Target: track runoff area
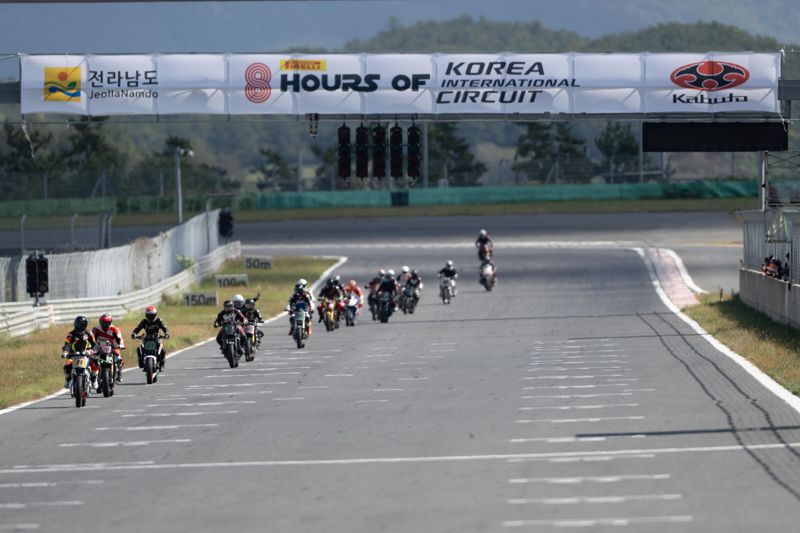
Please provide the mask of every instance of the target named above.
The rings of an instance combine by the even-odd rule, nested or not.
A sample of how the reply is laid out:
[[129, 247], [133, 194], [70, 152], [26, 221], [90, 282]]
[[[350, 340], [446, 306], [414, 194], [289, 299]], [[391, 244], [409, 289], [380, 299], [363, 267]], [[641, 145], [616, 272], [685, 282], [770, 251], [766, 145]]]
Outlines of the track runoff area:
[[[364, 246], [295, 240], [308, 252], [349, 257], [336, 271], [345, 279], [365, 280], [380, 269], [409, 264], [427, 280], [420, 305], [414, 315], [394, 315], [386, 325], [363, 318], [355, 326], [327, 333], [316, 327], [304, 350], [294, 348], [284, 316], [267, 326], [264, 346], [253, 361], [231, 370], [212, 341], [172, 357], [156, 385], [126, 380], [111, 399], [93, 398], [86, 409], [74, 409], [65, 394], [3, 414], [0, 447], [0, 530], [82, 531], [97, 524], [120, 532], [148, 530], [401, 531], [607, 530], [662, 531], [791, 531], [800, 521], [800, 412], [771, 380], [739, 361], [681, 315], [658, 281], [659, 267], [646, 251], [605, 244], [557, 246], [496, 243], [500, 282], [491, 293], [477, 283], [477, 259], [472, 246], [438, 242], [421, 232], [412, 244], [383, 243], [375, 233]], [[151, 80], [172, 76], [160, 97], [159, 113], [303, 115], [310, 104], [325, 118], [362, 117], [387, 111], [408, 118], [429, 115], [492, 117], [600, 113], [606, 118], [686, 115], [778, 123], [778, 54], [585, 56], [566, 54], [536, 58], [502, 55], [503, 75], [471, 71], [482, 60], [448, 56], [145, 56], [23, 56], [21, 101], [24, 112], [125, 113], [153, 114], [147, 95], [128, 97], [108, 89], [85, 101], [44, 98], [45, 75], [57, 64], [80, 85], [83, 69], [134, 72], [146, 63]], [[490, 102], [478, 97], [446, 101], [449, 93], [498, 77], [535, 92], [535, 100]], [[462, 271], [458, 297], [446, 307], [437, 299], [435, 274], [448, 258]], [[169, 91], [200, 90], [211, 79], [231, 93], [217, 99], [169, 98]], [[351, 70], [374, 75], [356, 98], [345, 98], [343, 81]], [[414, 89], [391, 83], [400, 71], [429, 77]], [[644, 142], [657, 147], [682, 136], [655, 128]], [[278, 254], [297, 250], [291, 245], [255, 243], [251, 250]], [[753, 131], [744, 144], [722, 143], [693, 149], [752, 149]], [[622, 71], [641, 73], [621, 81], [606, 78]], [[200, 100], [207, 109], [180, 107]], [[323, 68], [328, 81], [313, 82]]]
[[[174, 356], [157, 384], [146, 386], [131, 375], [110, 399], [95, 397], [80, 411], [64, 395], [2, 415], [0, 483], [0, 528], [82, 531], [90, 515], [116, 531], [171, 530], [382, 531], [617, 529], [672, 531], [792, 530], [800, 517], [800, 473], [796, 467], [800, 442], [800, 413], [686, 323], [665, 297], [649, 255], [611, 244], [496, 244], [499, 284], [488, 293], [477, 282], [477, 257], [468, 244], [424, 242], [419, 246], [373, 242], [368, 246], [307, 243], [316, 254], [346, 253], [349, 259], [334, 271], [346, 279], [365, 280], [380, 268], [412, 263], [426, 283], [420, 305], [413, 315], [396, 314], [384, 325], [362, 316], [356, 326], [329, 333], [317, 326], [305, 349], [295, 349], [284, 316], [266, 326], [266, 341], [254, 361], [231, 370], [212, 341]], [[435, 273], [449, 257], [460, 267], [459, 294], [447, 307], [438, 300]], [[246, 252], [289, 253], [292, 245], [248, 246]]]

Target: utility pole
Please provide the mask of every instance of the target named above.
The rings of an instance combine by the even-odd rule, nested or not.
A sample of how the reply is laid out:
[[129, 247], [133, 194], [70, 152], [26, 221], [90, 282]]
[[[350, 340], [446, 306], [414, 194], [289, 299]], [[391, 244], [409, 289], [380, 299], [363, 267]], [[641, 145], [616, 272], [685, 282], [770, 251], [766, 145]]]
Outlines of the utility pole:
[[177, 214], [176, 219], [179, 226], [183, 221], [182, 204], [182, 195], [181, 172], [181, 156], [185, 155], [189, 157], [193, 157], [194, 153], [192, 150], [188, 150], [180, 147], [175, 147], [175, 159], [174, 157], [175, 164], [176, 206]]
[[422, 166], [423, 188], [429, 188], [429, 148], [428, 123], [424, 121], [422, 129]]

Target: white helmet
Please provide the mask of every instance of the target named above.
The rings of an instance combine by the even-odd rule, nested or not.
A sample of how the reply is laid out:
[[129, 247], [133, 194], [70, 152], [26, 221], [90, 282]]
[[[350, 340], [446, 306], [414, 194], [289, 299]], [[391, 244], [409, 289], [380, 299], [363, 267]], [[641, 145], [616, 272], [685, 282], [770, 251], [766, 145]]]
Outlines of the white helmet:
[[306, 287], [308, 282], [307, 281], [306, 279], [302, 278], [301, 278], [297, 280], [296, 285], [300, 285], [304, 287]]
[[446, 260], [446, 264], [445, 266], [449, 268], [454, 266], [452, 265], [454, 264], [452, 260], [448, 260], [447, 262]]
[[481, 237], [485, 237], [487, 234], [486, 230], [485, 229], [481, 229], [479, 233]]
[[234, 306], [236, 309], [240, 309], [243, 307], [244, 301], [244, 297], [240, 294], [236, 294], [232, 299]]
[[396, 276], [395, 275], [395, 271], [391, 269], [390, 268], [387, 272], [388, 275], [392, 277]]
[[410, 270], [409, 266], [405, 265], [401, 267], [401, 273], [406, 274], [407, 274], [411, 271]]

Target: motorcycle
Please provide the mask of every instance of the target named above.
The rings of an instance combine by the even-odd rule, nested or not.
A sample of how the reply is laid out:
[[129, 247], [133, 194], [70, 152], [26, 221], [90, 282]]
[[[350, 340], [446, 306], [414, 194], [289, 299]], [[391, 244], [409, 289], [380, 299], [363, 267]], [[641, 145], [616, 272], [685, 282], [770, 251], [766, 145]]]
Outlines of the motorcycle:
[[230, 321], [223, 323], [222, 346], [223, 354], [229, 364], [230, 368], [235, 368], [239, 366], [239, 361], [244, 353], [247, 358], [248, 350], [242, 344], [240, 333], [236, 323]]
[[293, 316], [293, 337], [296, 343], [298, 349], [305, 347], [305, 341], [308, 337], [308, 323], [309, 319], [307, 310], [307, 306], [305, 302], [299, 302], [295, 304]]
[[99, 367], [99, 373], [97, 381], [97, 392], [102, 392], [104, 397], [114, 396], [115, 378], [117, 374], [117, 357], [114, 351], [114, 346], [109, 342], [103, 342], [96, 345], [95, 355], [97, 363]]
[[449, 304], [455, 296], [455, 291], [456, 283], [455, 278], [447, 277], [442, 277], [440, 283], [440, 294], [443, 304]]
[[337, 326], [335, 312], [336, 303], [333, 299], [324, 298], [320, 304], [323, 321], [326, 331], [333, 331]]
[[413, 285], [409, 283], [404, 287], [401, 299], [401, 308], [404, 313], [413, 314], [414, 311], [419, 301], [421, 285]]
[[244, 327], [244, 329], [248, 345], [245, 350], [245, 360], [249, 362], [255, 359], [254, 353], [259, 347], [261, 342], [259, 332], [259, 328], [255, 322], [248, 322]]
[[84, 407], [89, 394], [89, 385], [90, 359], [89, 352], [72, 352], [68, 356], [71, 360], [71, 371], [69, 389], [70, 387], [71, 395], [75, 400], [76, 408]]
[[487, 262], [481, 266], [480, 273], [480, 282], [484, 287], [487, 291], [491, 291], [496, 284], [496, 272], [494, 267], [491, 263]]
[[383, 291], [378, 293], [378, 317], [381, 323], [386, 323], [391, 315], [392, 313], [391, 300], [391, 296], [389, 292]]
[[158, 356], [161, 349], [160, 340], [166, 338], [165, 336], [149, 336], [139, 335], [134, 338], [143, 340], [141, 347], [142, 357], [140, 361], [140, 366], [146, 375], [147, 384], [152, 384], [157, 382], [157, 377], [160, 370], [158, 362]]
[[345, 320], [346, 326], [354, 326], [358, 310], [359, 299], [356, 294], [352, 294], [348, 296], [345, 305]]

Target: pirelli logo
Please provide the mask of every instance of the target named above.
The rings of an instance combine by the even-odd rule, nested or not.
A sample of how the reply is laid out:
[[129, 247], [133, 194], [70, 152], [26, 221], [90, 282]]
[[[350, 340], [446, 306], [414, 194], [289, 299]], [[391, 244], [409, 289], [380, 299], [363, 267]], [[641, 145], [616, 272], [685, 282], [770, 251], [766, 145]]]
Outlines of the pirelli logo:
[[288, 59], [280, 61], [280, 70], [293, 71], [326, 71], [326, 61], [322, 60], [309, 60]]

